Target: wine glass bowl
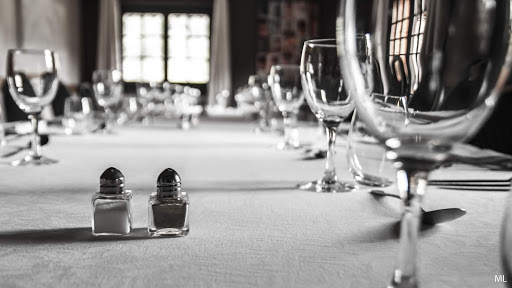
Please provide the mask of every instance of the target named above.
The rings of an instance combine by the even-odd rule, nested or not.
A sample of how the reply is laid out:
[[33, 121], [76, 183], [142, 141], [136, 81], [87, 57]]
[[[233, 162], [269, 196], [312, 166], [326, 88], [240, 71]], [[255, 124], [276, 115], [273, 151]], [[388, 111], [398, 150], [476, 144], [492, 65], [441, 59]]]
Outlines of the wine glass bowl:
[[8, 74], [7, 81], [9, 86], [9, 90], [14, 100], [21, 110], [28, 114], [40, 113], [44, 107], [50, 104], [54, 99], [58, 85], [57, 75], [56, 73], [53, 52], [46, 50], [41, 51], [35, 50], [10, 50], [8, 53]]
[[300, 74], [300, 68], [298, 65], [285, 64], [281, 65], [276, 65], [272, 66], [268, 78], [268, 83], [271, 89], [274, 101], [277, 107], [282, 114], [284, 119], [285, 136], [283, 142], [278, 144], [278, 149], [283, 150], [291, 150], [301, 148], [298, 138], [298, 132], [296, 128], [296, 118], [298, 110], [304, 101], [304, 96], [301, 85]]
[[[341, 0], [337, 31], [338, 46], [341, 66], [346, 84], [353, 95], [358, 115], [365, 124], [370, 134], [387, 147], [386, 155], [397, 169], [397, 186], [403, 199], [404, 209], [401, 225], [400, 245], [396, 267], [389, 287], [417, 287], [416, 266], [416, 249], [420, 217], [420, 203], [426, 191], [428, 173], [448, 160], [452, 144], [464, 141], [475, 134], [489, 116], [509, 75], [510, 67], [510, 30], [510, 0], [480, 0], [418, 1]], [[395, 97], [404, 97], [404, 106], [393, 106], [373, 98], [374, 93]], [[357, 34], [365, 34], [368, 47], [366, 55], [358, 54]]]
[[47, 50], [12, 49], [7, 52], [7, 81], [10, 93], [18, 107], [27, 114], [32, 123], [33, 140], [29, 154], [22, 159], [12, 162], [12, 166], [27, 166], [44, 165], [56, 163], [58, 161], [43, 156], [41, 151], [40, 138], [38, 132], [39, 116], [42, 110], [54, 100], [57, 91], [58, 85], [56, 61], [56, 56], [53, 51]]
[[306, 41], [303, 48], [301, 63], [301, 74], [302, 84], [307, 102], [311, 110], [315, 115], [324, 125], [327, 133], [328, 147], [327, 154], [326, 167], [324, 175], [321, 179], [299, 185], [300, 189], [318, 192], [338, 193], [351, 191], [356, 188], [352, 184], [339, 181], [336, 174], [334, 162], [335, 144], [338, 126], [353, 111], [354, 106], [351, 102], [350, 95], [345, 86], [342, 77], [338, 59], [335, 39], [319, 39]]
[[349, 94], [344, 84], [339, 66], [339, 62], [336, 50], [336, 39], [320, 39], [306, 41], [303, 50], [303, 62], [301, 66], [301, 71], [302, 79], [306, 100], [311, 110], [319, 120], [329, 122], [340, 123], [353, 111], [354, 107], [350, 100]]
[[122, 98], [122, 76], [120, 71], [114, 70], [95, 70], [92, 77], [94, 94], [98, 104], [100, 106], [105, 110], [105, 128], [103, 131], [106, 133], [112, 133], [112, 124], [115, 120], [115, 116], [113, 110], [114, 107], [119, 104]]

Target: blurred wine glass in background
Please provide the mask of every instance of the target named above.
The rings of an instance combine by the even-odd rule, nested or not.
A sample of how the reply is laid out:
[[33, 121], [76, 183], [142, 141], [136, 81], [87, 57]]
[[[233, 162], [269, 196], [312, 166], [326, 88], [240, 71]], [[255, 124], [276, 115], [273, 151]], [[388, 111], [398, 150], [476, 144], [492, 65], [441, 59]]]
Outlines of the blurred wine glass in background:
[[103, 133], [112, 133], [112, 126], [116, 120], [116, 116], [113, 110], [115, 106], [119, 104], [122, 98], [122, 81], [121, 72], [116, 70], [95, 70], [93, 73], [93, 84], [94, 94], [98, 104], [105, 110], [105, 129], [103, 129]]
[[275, 65], [271, 67], [270, 74], [268, 77], [268, 83], [271, 89], [273, 98], [277, 107], [282, 114], [284, 119], [284, 127], [285, 133], [283, 141], [278, 144], [277, 148], [281, 150], [291, 150], [301, 148], [298, 132], [296, 125], [298, 110], [304, 101], [304, 97], [300, 77], [300, 67], [297, 65], [284, 64], [282, 65]]
[[93, 117], [94, 117], [92, 108], [93, 108], [91, 99], [86, 97], [80, 97], [75, 94], [66, 99], [64, 103], [64, 113], [62, 123], [65, 129], [65, 133], [69, 135], [72, 134], [81, 134], [86, 132], [92, 128], [93, 121]]
[[270, 127], [269, 119], [268, 118], [270, 101], [269, 96], [270, 96], [267, 92], [270, 88], [268, 85], [266, 77], [264, 77], [257, 75], [250, 75], [248, 81], [248, 85], [250, 90], [253, 97], [254, 104], [258, 111], [258, 126], [255, 131], [258, 132], [264, 132], [269, 131]]

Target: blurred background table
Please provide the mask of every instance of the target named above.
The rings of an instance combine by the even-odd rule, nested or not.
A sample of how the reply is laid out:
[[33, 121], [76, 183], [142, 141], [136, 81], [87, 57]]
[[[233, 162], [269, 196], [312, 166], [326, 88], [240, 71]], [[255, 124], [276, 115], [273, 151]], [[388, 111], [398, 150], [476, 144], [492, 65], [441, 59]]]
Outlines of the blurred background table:
[[[397, 224], [400, 217], [400, 201], [393, 199], [375, 200], [365, 189], [343, 194], [318, 194], [294, 189], [297, 183], [318, 178], [324, 164], [323, 160], [304, 161], [301, 151], [278, 151], [272, 148], [280, 138], [273, 134], [254, 135], [250, 123], [204, 122], [196, 129], [184, 132], [164, 123], [153, 127], [120, 127], [115, 135], [53, 136], [44, 153], [61, 161], [53, 166], [24, 168], [8, 166], [5, 158], [0, 168], [0, 274], [1, 286], [40, 287], [94, 287], [164, 286], [183, 287], [384, 287], [390, 278], [398, 246]], [[457, 220], [423, 230], [420, 235], [419, 263], [421, 287], [502, 287], [494, 281], [495, 274], [502, 274], [499, 252], [499, 237], [506, 192], [451, 191], [432, 188], [427, 195], [423, 207], [427, 210], [449, 207], [467, 208], [467, 215]], [[124, 172], [128, 189], [134, 190], [133, 213], [134, 233], [124, 238], [93, 238], [90, 233], [91, 219], [91, 195], [98, 190], [100, 174], [111, 165]], [[157, 175], [167, 166], [176, 169], [182, 177], [184, 191], [189, 192], [191, 204], [190, 213], [191, 233], [185, 238], [146, 238], [148, 196], [155, 189]], [[350, 181], [343, 149], [337, 149], [338, 176]]]

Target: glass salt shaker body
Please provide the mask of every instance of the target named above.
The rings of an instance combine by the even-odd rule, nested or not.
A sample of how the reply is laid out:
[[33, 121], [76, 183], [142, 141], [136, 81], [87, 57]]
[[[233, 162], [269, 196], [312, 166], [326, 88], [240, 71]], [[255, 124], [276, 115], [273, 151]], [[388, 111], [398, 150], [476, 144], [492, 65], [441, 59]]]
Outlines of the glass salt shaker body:
[[187, 236], [189, 232], [188, 209], [189, 211], [189, 198], [186, 192], [181, 192], [181, 180], [178, 174], [175, 170], [168, 168], [159, 175], [157, 182], [157, 191], [150, 194], [148, 206], [148, 231], [151, 236], [159, 236], [178, 237]]
[[92, 226], [92, 231], [93, 235], [125, 235], [130, 233], [132, 224], [131, 206], [132, 192], [124, 189], [124, 177], [122, 173], [115, 168], [111, 167], [106, 170], [101, 176], [100, 181], [100, 191], [94, 194], [92, 198], [93, 211]]

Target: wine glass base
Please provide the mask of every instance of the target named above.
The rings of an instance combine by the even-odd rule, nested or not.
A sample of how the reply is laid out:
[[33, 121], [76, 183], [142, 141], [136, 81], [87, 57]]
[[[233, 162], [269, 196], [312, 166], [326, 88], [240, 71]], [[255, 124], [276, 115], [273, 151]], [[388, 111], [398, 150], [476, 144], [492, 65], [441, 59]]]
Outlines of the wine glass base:
[[58, 163], [58, 161], [53, 159], [48, 158], [44, 156], [35, 156], [31, 154], [28, 154], [28, 155], [21, 159], [12, 162], [11, 165], [14, 166], [36, 166], [49, 165], [53, 164]]
[[301, 184], [297, 185], [299, 189], [313, 192], [324, 193], [339, 193], [350, 192], [356, 189], [355, 185], [348, 183], [339, 181], [327, 183], [321, 179], [319, 180]]
[[[401, 276], [397, 279], [393, 279], [389, 285], [388, 284], [387, 288], [417, 288], [418, 286], [417, 281], [416, 283], [416, 278], [412, 276]], [[397, 271], [395, 271], [395, 274], [397, 274]]]
[[389, 180], [384, 178], [366, 175], [361, 176], [359, 175], [353, 175], [354, 178], [357, 183], [365, 186], [374, 187], [380, 187], [380, 188], [392, 186], [393, 182]]

